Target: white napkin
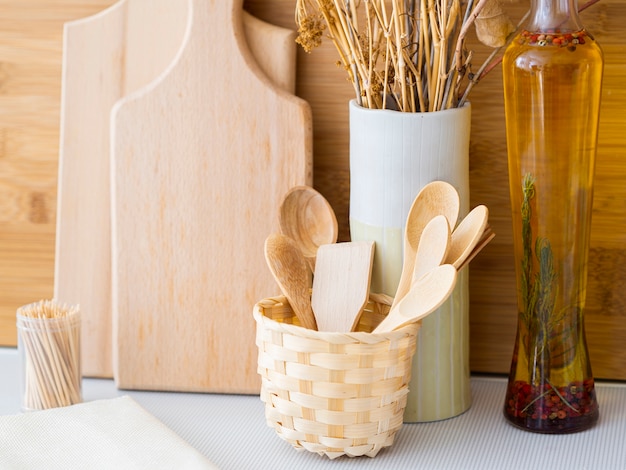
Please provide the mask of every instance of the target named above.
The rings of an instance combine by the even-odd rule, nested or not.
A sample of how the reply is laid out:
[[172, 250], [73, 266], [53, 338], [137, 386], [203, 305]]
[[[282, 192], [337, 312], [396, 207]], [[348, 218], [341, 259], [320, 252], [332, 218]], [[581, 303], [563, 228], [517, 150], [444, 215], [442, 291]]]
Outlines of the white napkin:
[[212, 463], [129, 397], [124, 396], [118, 398], [89, 402], [66, 407], [0, 417], [0, 468], [4, 470], [31, 469], [92, 469], [149, 470], [166, 469], [217, 469]]

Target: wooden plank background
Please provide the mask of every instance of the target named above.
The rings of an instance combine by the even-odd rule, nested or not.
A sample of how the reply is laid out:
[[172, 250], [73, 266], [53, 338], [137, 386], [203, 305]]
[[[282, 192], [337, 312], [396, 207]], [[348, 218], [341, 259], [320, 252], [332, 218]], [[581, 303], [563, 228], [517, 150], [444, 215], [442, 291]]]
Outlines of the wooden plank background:
[[[18, 306], [52, 296], [54, 248], [63, 23], [95, 13], [112, 4], [114, 0], [0, 0], [0, 345], [15, 345], [15, 311]], [[626, 115], [626, 42], [624, 38], [626, 19], [626, 3], [621, 0], [602, 0], [581, 15], [582, 20], [603, 47], [605, 55], [605, 70], [593, 221], [586, 320], [587, 335], [595, 377], [626, 380], [626, 302], [623, 295], [626, 285]], [[490, 222], [498, 236], [471, 265], [471, 366], [474, 371], [503, 373], [508, 371], [515, 333], [516, 312], [501, 73], [497, 67], [472, 92], [471, 99], [473, 108], [470, 159], [471, 205], [486, 203], [490, 210]], [[323, 47], [310, 54], [298, 51], [298, 94], [312, 105], [314, 120], [314, 184], [328, 199], [338, 215], [341, 240], [349, 240], [348, 221], [349, 179], [348, 152], [348, 102], [353, 96], [344, 72], [335, 65], [336, 55], [328, 40]], [[248, 11], [273, 24], [294, 28], [294, 0], [246, 0], [244, 4]], [[517, 20], [527, 8], [528, 0], [506, 3], [507, 10]], [[472, 41], [475, 69], [489, 52]]]

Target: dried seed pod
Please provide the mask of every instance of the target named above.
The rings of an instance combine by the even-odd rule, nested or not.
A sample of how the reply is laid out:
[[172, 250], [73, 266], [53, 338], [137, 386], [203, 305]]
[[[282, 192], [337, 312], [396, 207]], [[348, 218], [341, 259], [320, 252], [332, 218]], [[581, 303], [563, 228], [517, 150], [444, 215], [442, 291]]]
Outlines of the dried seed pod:
[[476, 18], [475, 25], [477, 36], [480, 41], [487, 46], [492, 47], [500, 47], [504, 45], [509, 34], [515, 31], [515, 27], [502, 8], [499, 0], [489, 0], [482, 9]]

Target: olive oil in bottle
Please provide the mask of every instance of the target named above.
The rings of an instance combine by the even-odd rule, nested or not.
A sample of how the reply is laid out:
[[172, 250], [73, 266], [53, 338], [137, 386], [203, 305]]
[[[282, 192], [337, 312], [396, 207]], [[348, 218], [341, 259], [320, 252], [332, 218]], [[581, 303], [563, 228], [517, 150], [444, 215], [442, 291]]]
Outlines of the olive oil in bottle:
[[546, 433], [563, 433], [580, 431], [594, 424], [598, 417], [598, 409], [584, 331], [584, 314], [594, 177], [603, 65], [602, 50], [588, 31], [579, 22], [576, 0], [532, 0], [529, 22], [508, 47], [503, 58], [503, 75], [510, 184], [518, 297], [518, 328], [504, 410], [506, 418], [513, 424], [527, 430]]

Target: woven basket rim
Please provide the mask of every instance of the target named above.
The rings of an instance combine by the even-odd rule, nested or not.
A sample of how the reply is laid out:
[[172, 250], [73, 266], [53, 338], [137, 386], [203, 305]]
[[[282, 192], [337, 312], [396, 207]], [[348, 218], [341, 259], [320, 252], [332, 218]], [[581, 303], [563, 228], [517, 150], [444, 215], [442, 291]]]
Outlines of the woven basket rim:
[[253, 316], [258, 325], [271, 330], [279, 332], [283, 332], [302, 337], [326, 341], [330, 343], [344, 343], [348, 342], [374, 344], [382, 341], [397, 340], [405, 337], [408, 335], [417, 335], [420, 325], [419, 323], [411, 323], [397, 330], [381, 333], [357, 332], [326, 332], [309, 329], [298, 325], [278, 322], [268, 317], [263, 314], [263, 302], [274, 302], [278, 304], [288, 304], [286, 297], [280, 295], [262, 299], [254, 305], [253, 312]]

